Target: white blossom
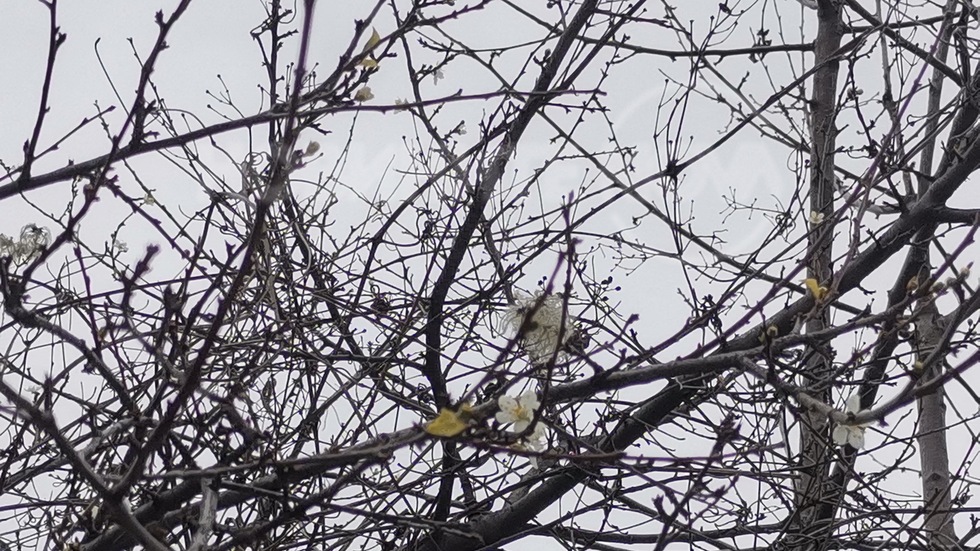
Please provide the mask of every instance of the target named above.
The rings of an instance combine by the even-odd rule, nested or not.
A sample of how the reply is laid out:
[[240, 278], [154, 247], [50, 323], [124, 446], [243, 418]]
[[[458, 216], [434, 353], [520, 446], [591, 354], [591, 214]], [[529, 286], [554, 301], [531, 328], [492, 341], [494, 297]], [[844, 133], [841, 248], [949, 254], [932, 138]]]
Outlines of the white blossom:
[[815, 227], [821, 224], [825, 219], [825, 214], [821, 212], [811, 211], [809, 217], [809, 222], [812, 227]]
[[436, 69], [433, 73], [433, 78], [434, 84], [438, 84], [440, 80], [444, 79], [444, 74], [441, 69]]
[[[504, 316], [506, 326], [523, 338], [523, 345], [533, 364], [546, 363], [574, 332], [570, 314], [564, 311], [562, 298], [556, 295], [548, 295], [542, 299], [541, 294], [531, 296], [518, 297], [513, 305], [509, 307]], [[525, 320], [530, 314], [530, 319]], [[523, 326], [524, 332], [520, 333]]]
[[[531, 433], [525, 437], [515, 446], [516, 448], [538, 453], [547, 451], [546, 431], [545, 426], [541, 423], [537, 423]], [[533, 454], [528, 457], [531, 465], [535, 468], [539, 468], [538, 457]]]
[[529, 435], [525, 437], [525, 445], [528, 450], [535, 451], [544, 451], [546, 447], [546, 426], [542, 423], [537, 423]]
[[500, 409], [496, 415], [496, 420], [502, 424], [514, 423], [513, 430], [520, 433], [527, 429], [534, 418], [534, 414], [540, 405], [537, 397], [534, 392], [529, 391], [522, 394], [516, 399], [510, 396], [501, 396], [498, 400], [498, 405]]
[[112, 248], [115, 252], [120, 253], [124, 253], [128, 252], [128, 244], [118, 239], [114, 239], [112, 244]]
[[[853, 425], [839, 425], [834, 428], [832, 436], [835, 444], [840, 445], [848, 444], [856, 449], [861, 449], [864, 445], [865, 440], [864, 435], [865, 429], [869, 424]], [[860, 403], [860, 396], [856, 394], [848, 398], [846, 405], [846, 412], [855, 414], [859, 413]]]
[[[513, 423], [513, 431], [520, 433], [524, 432], [533, 420], [540, 403], [534, 392], [525, 392], [516, 399], [509, 396], [501, 396], [498, 400], [498, 405], [500, 409], [496, 415], [496, 420], [502, 424]], [[541, 452], [547, 450], [546, 429], [543, 423], [537, 422], [531, 432], [515, 444], [513, 448], [534, 452]], [[536, 469], [538, 466], [537, 457], [530, 456], [530, 462]]]

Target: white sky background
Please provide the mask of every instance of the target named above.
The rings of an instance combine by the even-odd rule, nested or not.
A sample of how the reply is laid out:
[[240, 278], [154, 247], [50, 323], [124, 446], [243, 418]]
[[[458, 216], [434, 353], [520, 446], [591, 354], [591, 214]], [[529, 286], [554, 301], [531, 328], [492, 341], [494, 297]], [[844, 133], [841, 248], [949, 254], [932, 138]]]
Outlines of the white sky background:
[[[40, 141], [45, 148], [102, 107], [117, 106], [106, 118], [115, 133], [134, 94], [140, 67], [127, 39], [132, 38], [138, 55], [145, 58], [156, 37], [155, 10], [169, 14], [176, 2], [61, 1], [59, 23], [67, 38], [56, 63], [49, 114]], [[226, 83], [236, 106], [247, 116], [265, 108], [265, 94], [257, 87], [266, 81], [256, 43], [248, 34], [265, 16], [258, 0], [196, 1], [171, 33], [152, 79], [170, 109], [184, 109], [208, 125], [223, 120], [206, 105], [219, 106], [206, 92], [220, 93]], [[767, 207], [788, 206], [795, 184], [796, 154], [747, 130], [686, 172], [680, 189], [685, 208], [693, 208], [695, 228], [716, 228], [726, 205], [723, 196], [735, 190], [738, 201]], [[38, 3], [21, 0], [0, 0], [0, 160], [13, 167], [22, 161], [21, 147], [33, 129], [47, 48], [47, 10]], [[364, 219], [363, 206], [349, 189], [367, 196], [388, 196], [393, 203], [414, 189], [414, 181], [395, 172], [408, 167], [405, 140], [416, 135], [410, 114], [393, 112], [359, 114], [338, 193], [341, 205], [358, 205], [359, 209], [335, 208], [338, 232]], [[602, 86], [620, 142], [638, 147], [636, 178], [644, 177], [660, 169], [650, 137], [664, 89], [664, 73], [684, 79], [691, 62], [685, 58], [653, 65], [646, 56], [626, 62]], [[640, 314], [635, 328], [650, 346], [679, 330], [690, 313], [674, 290], [687, 288], [676, 261], [657, 258], [614, 273], [621, 315]], [[309, 58], [329, 72], [354, 33], [353, 20], [367, 16], [368, 2], [319, 2]], [[502, 46], [535, 39], [542, 31], [498, 4], [482, 15], [441, 30], [466, 39], [471, 46]], [[158, 155], [150, 153], [133, 160], [158, 201], [189, 213], [208, 204], [207, 194]], [[42, 212], [62, 212], [69, 195], [65, 181], [20, 199], [5, 200], [0, 208], [0, 233], [16, 235], [25, 223], [47, 225]], [[706, 98], [696, 98], [687, 111], [680, 139], [691, 140], [688, 157], [721, 136], [729, 117], [728, 109]], [[443, 69], [443, 80], [426, 79], [424, 93], [429, 98], [492, 91], [499, 86], [479, 67], [463, 58]], [[36, 164], [34, 175], [106, 153], [109, 140], [97, 122], [86, 127]], [[311, 138], [321, 143], [322, 158], [295, 174], [294, 189], [330, 170], [351, 125], [351, 115], [341, 115], [323, 121], [334, 134], [300, 139], [301, 148]], [[510, 167], [518, 180], [528, 177], [552, 151], [547, 142], [555, 134], [543, 123], [535, 123], [525, 136]], [[727, 253], [751, 251], [771, 228], [771, 221], [737, 212], [725, 221]], [[369, 105], [391, 104], [409, 96], [401, 59], [385, 60], [370, 84], [375, 97]], [[461, 150], [478, 139], [480, 119], [495, 103], [472, 101], [449, 105], [439, 120], [444, 133], [463, 121], [469, 133], [458, 138]], [[586, 177], [585, 164], [565, 163], [544, 175], [542, 202], [553, 208]], [[762, 66], [732, 57], [719, 65], [735, 85], [749, 72], [743, 89], [759, 103], [773, 92]], [[771, 36], [776, 43], [812, 40], [812, 15], [795, 2], [776, 0], [785, 37]], [[81, 225], [82, 241], [111, 243], [111, 234], [126, 215], [116, 202], [104, 201], [98, 216], [91, 216]], [[630, 199], [622, 199], [587, 226], [605, 234], [629, 229], [643, 209]], [[267, 150], [264, 125], [251, 134], [238, 130], [218, 137], [218, 144], [240, 163], [249, 149]], [[810, 54], [773, 54], [766, 58], [773, 82], [782, 85], [809, 66]], [[670, 233], [650, 215], [623, 236], [671, 251]], [[118, 237], [130, 247], [123, 259], [135, 263], [146, 245], [160, 242], [152, 230], [133, 220]], [[202, 141], [197, 144], [203, 162], [231, 183], [241, 180], [237, 170], [222, 153]], [[717, 14], [717, 1], [681, 2], [697, 36], [702, 17]], [[632, 37], [635, 44], [677, 49], [677, 38], [664, 31]], [[755, 28], [736, 26], [723, 47], [751, 47]], [[537, 262], [517, 285], [532, 291], [540, 278], [551, 273], [553, 265]], [[886, 289], [901, 254], [869, 280], [870, 288]], [[607, 130], [595, 121], [594, 149], [607, 149]], [[968, 442], [950, 438], [954, 470]], [[964, 207], [975, 206], [975, 184], [960, 192]], [[621, 391], [624, 400], [651, 395], [651, 389], [640, 388]], [[867, 75], [865, 94], [873, 94], [881, 75]], [[384, 14], [374, 25], [383, 36], [393, 24]], [[719, 292], [724, 288], [698, 280], [699, 293]], [[649, 184], [643, 194], [651, 199], [661, 198], [658, 184]], [[125, 186], [135, 186], [121, 166], [115, 168]], [[529, 89], [538, 70], [533, 66], [522, 84]], [[500, 67], [514, 69], [518, 59], [503, 58]], [[879, 467], [865, 458], [857, 469], [874, 470]], [[153, 270], [181, 270], [158, 260]], [[285, 59], [295, 59], [295, 43], [289, 43]], [[873, 296], [877, 307], [885, 303], [884, 291]], [[868, 161], [856, 159], [852, 169], [861, 171]], [[869, 449], [881, 441], [869, 432]], [[778, 33], [775, 21], [766, 21], [773, 34]], [[809, 18], [801, 35], [800, 16]], [[650, 17], [661, 15], [652, 3]], [[802, 205], [792, 204], [792, 213], [799, 213]], [[731, 93], [716, 83], [721, 94]]]

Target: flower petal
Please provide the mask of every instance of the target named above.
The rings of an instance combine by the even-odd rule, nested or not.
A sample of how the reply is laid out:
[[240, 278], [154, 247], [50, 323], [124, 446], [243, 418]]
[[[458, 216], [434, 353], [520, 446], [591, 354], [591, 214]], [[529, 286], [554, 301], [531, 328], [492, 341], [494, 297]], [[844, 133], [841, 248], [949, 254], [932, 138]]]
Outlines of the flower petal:
[[520, 407], [524, 408], [530, 412], [536, 411], [539, 407], [540, 403], [535, 392], [530, 391], [522, 394], [518, 399]]
[[848, 438], [848, 442], [853, 448], [858, 449], [863, 449], [865, 441], [864, 434], [864, 430], [856, 427], [849, 431]]
[[543, 423], [539, 422], [535, 426], [532, 432], [527, 438], [530, 444], [535, 445], [543, 445], [546, 437], [546, 428]]
[[847, 427], [842, 425], [838, 425], [834, 427], [832, 435], [833, 442], [837, 445], [843, 445], [848, 442], [848, 438], [849, 432]]
[[519, 405], [517, 400], [510, 396], [505, 395], [498, 398], [498, 405], [501, 410], [513, 414], [519, 409]]

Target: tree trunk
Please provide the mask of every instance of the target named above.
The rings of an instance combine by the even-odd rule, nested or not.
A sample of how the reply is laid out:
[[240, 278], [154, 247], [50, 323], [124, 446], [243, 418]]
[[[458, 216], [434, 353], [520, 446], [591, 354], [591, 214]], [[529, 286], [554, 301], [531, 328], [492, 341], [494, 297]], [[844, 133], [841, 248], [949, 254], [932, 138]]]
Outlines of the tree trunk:
[[[919, 419], [916, 437], [920, 453], [922, 490], [925, 515], [923, 527], [928, 534], [930, 550], [944, 550], [956, 549], [956, 538], [951, 511], [951, 493], [945, 417], [945, 389], [941, 386], [934, 391], [919, 398], [917, 404]], [[924, 304], [922, 315], [917, 318], [917, 361], [924, 361], [939, 343], [944, 329], [944, 323], [933, 301]], [[942, 374], [945, 362], [939, 361], [922, 374], [922, 380], [926, 381]]]
[[[818, 281], [822, 285], [828, 285], [832, 272], [833, 233], [830, 221], [834, 211], [833, 196], [835, 187], [836, 103], [839, 62], [834, 56], [840, 46], [843, 30], [840, 5], [832, 0], [820, 0], [818, 10], [818, 25], [814, 64], [818, 69], [814, 75], [810, 129], [811, 148], [809, 205], [811, 212], [821, 214], [829, 223], [812, 227], [809, 238], [807, 276]], [[817, 412], [804, 411], [801, 416], [799, 465], [801, 474], [796, 489], [796, 510], [794, 530], [800, 537], [790, 539], [796, 549], [816, 549], [832, 520], [817, 518], [823, 496], [823, 487], [828, 475], [829, 429], [826, 417]], [[831, 403], [831, 358], [819, 350], [809, 347], [806, 352], [805, 380], [801, 382], [811, 395], [827, 403]], [[824, 330], [830, 325], [829, 311], [817, 304], [805, 326], [808, 333]]]

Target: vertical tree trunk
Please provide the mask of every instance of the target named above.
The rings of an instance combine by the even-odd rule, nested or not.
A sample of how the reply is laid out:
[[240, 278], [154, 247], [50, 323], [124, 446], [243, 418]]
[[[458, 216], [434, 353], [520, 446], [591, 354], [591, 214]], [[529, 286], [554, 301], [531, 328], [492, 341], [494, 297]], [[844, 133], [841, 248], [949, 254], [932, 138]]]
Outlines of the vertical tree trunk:
[[[951, 493], [945, 417], [945, 393], [942, 387], [933, 392], [917, 399], [918, 419], [918, 431], [916, 437], [920, 452], [921, 478], [923, 501], [926, 518], [923, 526], [929, 535], [930, 548], [936, 550], [954, 549], [956, 540], [951, 507]], [[940, 342], [944, 327], [943, 320], [934, 302], [923, 301], [921, 305], [923, 309], [922, 315], [916, 322], [917, 361], [924, 361]], [[938, 59], [945, 61], [947, 57], [957, 2], [949, 0], [944, 9], [945, 18], [936, 54]], [[938, 114], [941, 109], [943, 83], [946, 77], [938, 69], [934, 69], [933, 77], [930, 81], [929, 112]], [[922, 262], [920, 272], [926, 273], [929, 266], [929, 244], [934, 234], [934, 227], [930, 225], [916, 241], [921, 251]], [[920, 160], [921, 174], [931, 174], [936, 143], [934, 138], [923, 150]], [[936, 362], [935, 366], [921, 375], [926, 380], [941, 373], [946, 362]], [[917, 193], [920, 198], [928, 191], [931, 179], [919, 177], [917, 184]], [[938, 126], [938, 117], [931, 117], [925, 129], [930, 135], [934, 135]]]
[[[951, 493], [945, 417], [944, 388], [940, 387], [933, 392], [917, 399], [919, 419], [917, 437], [920, 454], [923, 501], [925, 513], [924, 528], [928, 534], [930, 549], [943, 551], [956, 548], [956, 539], [951, 511]], [[933, 301], [923, 306], [923, 313], [917, 320], [917, 360], [924, 361], [939, 343], [944, 327], [943, 321]], [[942, 374], [944, 362], [940, 361], [922, 375], [922, 380], [928, 380]]]
[[[810, 182], [809, 205], [812, 212], [820, 213], [829, 221], [834, 211], [833, 196], [835, 187], [836, 103], [839, 62], [834, 56], [840, 46], [843, 30], [840, 5], [835, 0], [821, 0], [817, 9], [819, 19], [814, 62], [818, 69], [814, 76], [810, 126], [811, 132]], [[815, 412], [804, 412], [801, 419], [799, 464], [801, 473], [796, 490], [796, 512], [794, 526], [799, 538], [792, 538], [797, 549], [809, 549], [819, 547], [819, 540], [831, 519], [817, 519], [828, 470], [828, 423], [824, 416]], [[833, 231], [817, 226], [809, 236], [807, 275], [822, 284], [828, 284], [832, 273]], [[826, 402], [831, 402], [831, 359], [818, 350], [809, 348], [806, 355], [806, 379], [802, 383], [813, 396]], [[821, 331], [829, 326], [829, 309], [815, 311], [806, 324], [807, 332]]]

